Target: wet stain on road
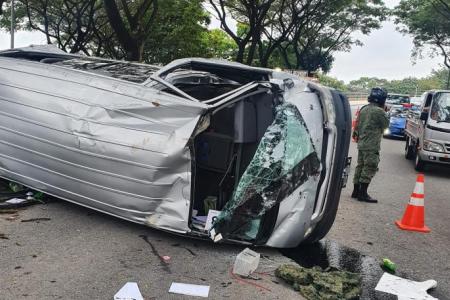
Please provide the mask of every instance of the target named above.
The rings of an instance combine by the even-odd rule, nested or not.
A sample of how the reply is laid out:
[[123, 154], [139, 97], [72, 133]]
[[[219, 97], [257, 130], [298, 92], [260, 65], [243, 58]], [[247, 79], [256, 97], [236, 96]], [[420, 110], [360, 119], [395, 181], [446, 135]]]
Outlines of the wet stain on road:
[[[384, 272], [381, 268], [379, 262], [375, 258], [365, 255], [354, 249], [340, 245], [338, 243], [328, 240], [324, 240], [312, 245], [303, 245], [300, 247], [281, 250], [282, 254], [294, 260], [300, 265], [304, 267], [310, 268], [314, 266], [319, 266], [323, 268], [333, 267], [338, 269], [360, 274], [362, 278], [362, 291], [361, 299], [379, 300], [396, 300], [397, 296], [391, 295], [381, 292], [375, 291], [375, 287]], [[395, 275], [400, 277], [415, 280], [406, 274], [398, 271]], [[435, 291], [429, 291], [430, 295], [440, 298]]]
[[145, 235], [141, 235], [138, 237], [141, 237], [146, 243], [150, 245], [152, 252], [159, 260], [160, 262], [160, 264], [166, 272], [171, 273], [172, 273], [168, 264], [164, 259], [163, 256], [161, 256], [155, 247], [151, 242], [149, 239], [149, 237]]

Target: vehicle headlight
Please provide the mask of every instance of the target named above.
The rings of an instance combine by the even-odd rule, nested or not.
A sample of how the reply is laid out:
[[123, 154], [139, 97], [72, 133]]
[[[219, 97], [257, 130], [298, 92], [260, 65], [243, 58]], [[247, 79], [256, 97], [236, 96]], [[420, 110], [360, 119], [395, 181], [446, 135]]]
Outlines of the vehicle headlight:
[[444, 152], [444, 148], [441, 144], [426, 140], [425, 140], [423, 144], [424, 151], [425, 150], [435, 152]]
[[391, 129], [387, 128], [384, 130], [384, 134], [390, 134], [390, 130]]

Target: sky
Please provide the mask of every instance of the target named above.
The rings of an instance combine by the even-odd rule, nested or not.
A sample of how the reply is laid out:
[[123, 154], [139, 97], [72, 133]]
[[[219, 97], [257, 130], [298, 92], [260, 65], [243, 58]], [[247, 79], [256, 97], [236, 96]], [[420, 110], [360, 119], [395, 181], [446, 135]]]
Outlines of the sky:
[[[391, 21], [387, 21], [382, 23], [382, 28], [372, 32], [369, 36], [360, 35], [356, 36], [363, 42], [363, 46], [353, 47], [350, 52], [341, 52], [335, 54], [335, 60], [330, 75], [346, 82], [357, 79], [364, 76], [369, 77], [376, 77], [390, 79], [401, 79], [407, 77], [424, 77], [430, 74], [433, 69], [438, 69], [442, 64], [443, 60], [440, 56], [433, 58], [425, 57], [416, 61], [415, 65], [411, 58], [411, 52], [413, 47], [412, 38], [404, 35], [396, 31], [396, 25]], [[22, 32], [16, 32], [15, 46], [18, 47], [27, 46], [31, 44], [42, 44], [46, 42], [43, 34], [36, 32]], [[0, 31], [0, 49], [8, 49], [10, 44], [10, 37], [8, 33]], [[400, 0], [385, 0], [386, 5], [391, 8], [398, 4]], [[219, 22], [213, 19], [210, 27], [219, 27]]]

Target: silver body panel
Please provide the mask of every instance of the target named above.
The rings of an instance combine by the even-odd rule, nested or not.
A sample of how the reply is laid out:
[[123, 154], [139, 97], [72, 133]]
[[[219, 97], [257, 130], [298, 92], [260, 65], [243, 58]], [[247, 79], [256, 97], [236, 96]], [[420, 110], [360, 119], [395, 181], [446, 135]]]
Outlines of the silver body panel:
[[[190, 233], [189, 220], [191, 207], [192, 161], [189, 143], [199, 124], [200, 118], [218, 107], [218, 103], [210, 105], [159, 91], [149, 87], [149, 81], [139, 84], [63, 67], [5, 57], [0, 57], [0, 177], [23, 184], [37, 190], [114, 216], [160, 229], [183, 234]], [[331, 175], [329, 171], [319, 191], [318, 186], [319, 178], [312, 177], [281, 203], [276, 224], [266, 245], [277, 247], [295, 247], [322, 217], [325, 204], [328, 185]], [[334, 110], [328, 90], [318, 85], [313, 85], [285, 73], [273, 73], [272, 83], [291, 77], [295, 84], [294, 88], [285, 90], [284, 99], [296, 105], [304, 118], [318, 153], [322, 151], [324, 125], [328, 131], [327, 169], [332, 169], [335, 142]], [[236, 64], [241, 68], [257, 69]], [[226, 62], [213, 62], [225, 66]], [[316, 194], [319, 203], [315, 207]], [[221, 105], [229, 100], [222, 100]]]

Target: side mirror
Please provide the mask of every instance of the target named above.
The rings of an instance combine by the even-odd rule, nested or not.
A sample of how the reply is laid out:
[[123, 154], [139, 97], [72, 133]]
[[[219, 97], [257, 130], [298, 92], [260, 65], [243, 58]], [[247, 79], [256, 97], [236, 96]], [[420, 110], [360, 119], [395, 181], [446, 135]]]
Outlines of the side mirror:
[[427, 112], [422, 112], [420, 115], [420, 119], [424, 121], [427, 121], [428, 119], [429, 113]]

